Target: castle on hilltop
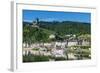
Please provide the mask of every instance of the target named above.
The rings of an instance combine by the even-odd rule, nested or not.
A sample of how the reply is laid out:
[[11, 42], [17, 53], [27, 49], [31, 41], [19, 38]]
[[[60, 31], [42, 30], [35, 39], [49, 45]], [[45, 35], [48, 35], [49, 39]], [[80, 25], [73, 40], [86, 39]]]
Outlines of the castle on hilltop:
[[32, 27], [39, 27], [38, 24], [39, 24], [39, 20], [40, 19], [36, 18], [37, 19], [32, 22]]

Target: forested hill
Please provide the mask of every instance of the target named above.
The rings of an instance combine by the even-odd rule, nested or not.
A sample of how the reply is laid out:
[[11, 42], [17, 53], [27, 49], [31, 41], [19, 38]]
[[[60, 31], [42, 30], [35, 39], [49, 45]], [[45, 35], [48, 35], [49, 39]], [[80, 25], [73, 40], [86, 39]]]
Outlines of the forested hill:
[[[78, 22], [66, 21], [60, 22], [54, 21], [52, 22], [40, 21], [39, 24], [36, 25], [39, 26], [41, 28], [45, 29], [56, 32], [56, 33], [60, 35], [71, 34], [90, 34], [91, 32], [91, 24], [89, 23]], [[23, 22], [24, 25], [28, 25], [26, 24], [32, 25], [32, 23], [27, 22]]]

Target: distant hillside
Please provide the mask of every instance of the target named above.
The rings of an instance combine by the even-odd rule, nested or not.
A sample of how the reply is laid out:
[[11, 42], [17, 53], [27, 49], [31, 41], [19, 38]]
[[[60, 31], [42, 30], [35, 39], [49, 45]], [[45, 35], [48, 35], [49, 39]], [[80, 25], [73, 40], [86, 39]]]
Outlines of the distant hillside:
[[[90, 34], [91, 32], [91, 27], [90, 23], [74, 22], [70, 21], [57, 22], [57, 21], [50, 22], [40, 21], [38, 25], [40, 27], [48, 30], [53, 31], [60, 35], [71, 34]], [[23, 25], [28, 24], [32, 25], [32, 23], [24, 22], [22, 23], [25, 24]]]
[[70, 34], [80, 34], [78, 33], [85, 34], [90, 34], [91, 32], [91, 27], [89, 23], [85, 23], [75, 22], [66, 21], [64, 22], [58, 22], [46, 23], [44, 22], [43, 24], [43, 21], [41, 25], [40, 23], [40, 27], [54, 31], [61, 35]]
[[60, 39], [58, 38], [62, 39], [60, 38], [64, 39], [61, 37], [65, 37], [65, 35], [70, 34], [74, 34], [78, 35], [89, 34], [91, 33], [91, 27], [90, 23], [73, 22], [68, 21], [60, 22], [55, 22], [57, 21], [51, 22], [47, 22], [41, 21], [36, 25], [39, 27], [35, 27], [31, 25], [33, 24], [28, 22], [23, 22], [23, 42], [25, 42], [29, 44], [36, 42], [46, 42], [51, 41], [49, 38], [50, 35], [53, 34], [57, 37], [56, 38], [55, 40]]

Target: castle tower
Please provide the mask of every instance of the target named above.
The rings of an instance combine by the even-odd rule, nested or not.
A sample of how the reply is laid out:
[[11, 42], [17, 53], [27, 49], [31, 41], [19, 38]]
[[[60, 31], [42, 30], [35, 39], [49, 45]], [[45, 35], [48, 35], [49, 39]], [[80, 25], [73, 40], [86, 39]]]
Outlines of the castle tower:
[[39, 20], [40, 19], [36, 18], [37, 19], [32, 22], [32, 27], [38, 27], [39, 21]]
[[37, 19], [33, 21], [33, 25], [38, 25], [39, 23], [39, 18], [35, 18]]

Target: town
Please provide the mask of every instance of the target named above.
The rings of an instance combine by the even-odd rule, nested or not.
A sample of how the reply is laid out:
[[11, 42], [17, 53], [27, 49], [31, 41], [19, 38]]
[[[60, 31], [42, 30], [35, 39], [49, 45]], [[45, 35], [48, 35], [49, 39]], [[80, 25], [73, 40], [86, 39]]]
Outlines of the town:
[[[82, 34], [78, 36], [75, 34], [69, 34], [63, 35], [67, 38], [63, 38], [59, 37], [57, 38], [55, 34], [51, 33], [50, 35], [49, 33], [48, 39], [52, 40], [53, 41], [41, 42], [36, 42], [29, 44], [27, 42], [23, 42], [23, 54], [24, 58], [26, 56], [43, 56], [48, 57], [48, 60], [46, 61], [54, 61], [58, 60], [56, 61], [65, 60], [82, 60], [91, 59], [91, 45], [90, 47], [91, 43], [91, 35], [89, 34]], [[36, 24], [39, 24], [38, 20], [39, 22], [38, 18], [36, 22], [35, 20], [31, 26], [33, 28], [39, 28], [37, 29], [41, 28]], [[24, 62], [27, 62], [26, 58]], [[29, 26], [28, 24], [27, 26]], [[45, 61], [44, 59], [43, 61]], [[55, 39], [57, 40], [54, 40]]]

